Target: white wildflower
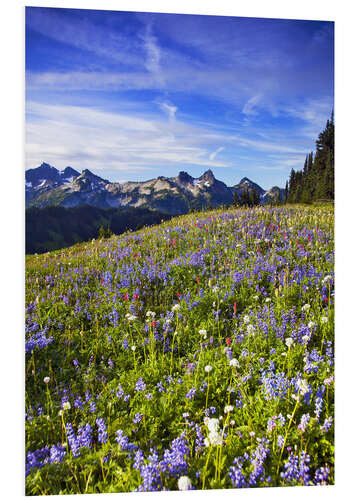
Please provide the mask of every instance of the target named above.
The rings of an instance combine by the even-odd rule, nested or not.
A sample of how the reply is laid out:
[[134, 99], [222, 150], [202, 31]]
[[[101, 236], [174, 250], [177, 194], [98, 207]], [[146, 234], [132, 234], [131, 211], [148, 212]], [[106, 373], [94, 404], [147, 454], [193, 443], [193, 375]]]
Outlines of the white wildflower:
[[206, 417], [204, 420], [204, 422], [210, 433], [211, 432], [218, 432], [219, 428], [219, 420], [216, 418], [212, 418]]
[[297, 383], [298, 388], [301, 395], [304, 396], [309, 390], [309, 386], [308, 382], [304, 379], [299, 379]]
[[239, 363], [237, 359], [236, 358], [232, 358], [229, 363], [230, 366], [233, 367], [237, 368], [239, 367]]
[[218, 446], [222, 444], [223, 443], [223, 439], [220, 433], [214, 432], [216, 433], [210, 433], [208, 438], [212, 446]]
[[249, 324], [247, 327], [247, 331], [248, 335], [253, 335], [255, 331], [255, 329], [253, 325]]
[[200, 331], [199, 329], [199, 333], [205, 340], [207, 337], [207, 331], [205, 329], [201, 329]]
[[226, 405], [224, 409], [224, 413], [226, 413], [230, 412], [234, 410], [234, 407], [231, 405]]
[[181, 476], [178, 480], [178, 487], [180, 491], [184, 491], [189, 490], [192, 486], [192, 484], [190, 478], [186, 476]]
[[147, 317], [152, 317], [153, 319], [156, 315], [156, 313], [152, 311], [147, 311], [146, 314]]
[[316, 324], [312, 321], [311, 320], [308, 324], [308, 328], [312, 329], [315, 325]]
[[205, 372], [208, 373], [212, 371], [212, 366], [210, 365], [206, 365], [205, 368]]
[[271, 302], [271, 299], [270, 298], [266, 298], [265, 301], [267, 303]]
[[64, 402], [63, 405], [63, 410], [69, 410], [71, 408], [71, 404], [68, 402]]
[[171, 309], [172, 313], [173, 312], [180, 310], [181, 307], [180, 304], [175, 304]]
[[132, 351], [134, 352], [136, 350], [136, 346], [134, 344], [131, 348]]
[[331, 385], [329, 384], [333, 383], [334, 379], [334, 376], [330, 376], [330, 377], [325, 379], [324, 382], [325, 385]]
[[48, 384], [50, 381], [50, 377], [46, 376], [43, 380], [45, 384]]
[[310, 308], [311, 307], [310, 304], [306, 303], [306, 304], [302, 306], [302, 311], [308, 311]]
[[286, 338], [285, 343], [288, 348], [289, 348], [293, 345], [294, 341], [291, 337], [287, 337], [289, 338]]
[[259, 298], [259, 297], [260, 296], [256, 295], [252, 297], [254, 298], [253, 299], [257, 301]]
[[245, 315], [243, 319], [244, 323], [249, 323], [250, 321], [250, 319], [248, 315]]
[[328, 318], [324, 316], [322, 317], [321, 318], [321, 322], [323, 323], [327, 323], [328, 322]]

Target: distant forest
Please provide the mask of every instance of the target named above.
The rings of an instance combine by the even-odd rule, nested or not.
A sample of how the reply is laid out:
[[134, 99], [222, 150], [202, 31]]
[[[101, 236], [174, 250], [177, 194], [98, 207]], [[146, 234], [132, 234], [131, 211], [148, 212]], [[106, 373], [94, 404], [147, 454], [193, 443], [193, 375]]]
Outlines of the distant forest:
[[305, 163], [303, 169], [298, 171], [292, 169], [289, 180], [286, 185], [286, 201], [292, 203], [299, 203], [297, 202], [307, 203], [319, 200], [334, 200], [334, 117], [332, 112], [331, 117], [327, 122], [324, 130], [320, 133], [316, 142], [316, 150], [315, 154], [312, 152], [306, 156]]
[[25, 220], [26, 238], [25, 244], [26, 248], [26, 254], [41, 253], [67, 247], [93, 238], [106, 237], [113, 233], [120, 234], [128, 230], [136, 230], [149, 225], [158, 224], [163, 220], [167, 220], [172, 217], [162, 213], [140, 208], [110, 209], [106, 210], [90, 206], [84, 206], [72, 208], [57, 207], [53, 206], [45, 208], [30, 208], [26, 210]]

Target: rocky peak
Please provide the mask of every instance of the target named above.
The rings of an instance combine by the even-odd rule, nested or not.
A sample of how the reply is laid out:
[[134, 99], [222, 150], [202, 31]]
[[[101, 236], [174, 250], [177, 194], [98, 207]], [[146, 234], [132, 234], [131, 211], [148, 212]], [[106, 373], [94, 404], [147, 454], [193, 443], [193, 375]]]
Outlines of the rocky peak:
[[193, 179], [188, 173], [184, 171], [180, 171], [178, 177], [178, 181], [182, 182], [183, 183], [192, 183]]
[[203, 175], [199, 178], [200, 180], [213, 183], [215, 180], [214, 174], [213, 173], [211, 169], [205, 171]]
[[88, 169], [84, 169], [81, 173], [74, 181], [75, 184], [81, 186], [91, 187], [91, 188], [98, 185], [108, 184], [110, 182], [107, 180], [103, 179], [100, 177], [94, 174]]
[[68, 166], [61, 172], [64, 178], [68, 178], [72, 177], [75, 178], [79, 176], [80, 175], [79, 172], [78, 172], [71, 167], [69, 166]]

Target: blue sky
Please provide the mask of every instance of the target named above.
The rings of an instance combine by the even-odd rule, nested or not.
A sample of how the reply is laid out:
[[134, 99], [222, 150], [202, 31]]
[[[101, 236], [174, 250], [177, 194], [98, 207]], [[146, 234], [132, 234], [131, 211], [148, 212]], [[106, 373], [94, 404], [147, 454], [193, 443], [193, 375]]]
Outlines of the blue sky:
[[315, 141], [330, 115], [333, 105], [334, 43], [333, 22], [304, 21], [230, 17], [141, 13], [28, 7], [26, 11], [26, 168], [33, 168], [45, 161], [60, 169], [69, 165], [80, 171], [86, 168], [111, 181], [144, 180], [161, 175], [174, 176], [182, 169], [197, 177], [210, 167], [218, 179], [234, 186], [245, 175], [267, 189], [275, 184], [283, 187], [291, 169], [302, 169], [306, 154], [315, 148]]

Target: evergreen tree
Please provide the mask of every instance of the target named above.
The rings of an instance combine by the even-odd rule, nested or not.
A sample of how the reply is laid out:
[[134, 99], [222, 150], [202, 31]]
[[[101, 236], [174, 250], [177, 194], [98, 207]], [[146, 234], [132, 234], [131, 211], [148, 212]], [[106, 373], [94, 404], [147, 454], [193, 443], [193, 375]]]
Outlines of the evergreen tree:
[[236, 190], [234, 191], [233, 200], [233, 205], [234, 207], [238, 207], [240, 204], [240, 202], [238, 194]]
[[317, 199], [334, 199], [334, 116], [332, 110], [331, 118], [327, 120], [324, 130], [320, 133], [316, 142], [316, 150], [315, 154], [312, 152], [307, 155], [302, 170], [296, 171], [292, 168], [286, 190], [286, 201], [294, 203], [301, 202], [308, 203]]
[[249, 192], [247, 188], [245, 188], [242, 193], [240, 199], [240, 205], [244, 206], [248, 206], [250, 205], [250, 201]]

